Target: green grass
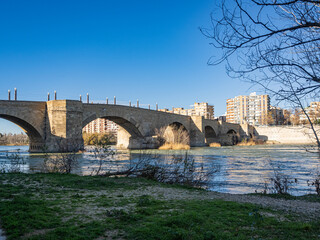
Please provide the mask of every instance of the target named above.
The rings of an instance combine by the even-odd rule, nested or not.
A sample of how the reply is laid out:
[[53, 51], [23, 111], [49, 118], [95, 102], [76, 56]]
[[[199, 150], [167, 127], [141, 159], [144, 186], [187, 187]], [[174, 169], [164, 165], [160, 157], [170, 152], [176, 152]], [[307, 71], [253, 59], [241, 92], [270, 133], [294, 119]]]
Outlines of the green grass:
[[[8, 239], [94, 239], [111, 237], [108, 239], [212, 239], [318, 239], [320, 234], [320, 221], [316, 220], [305, 222], [296, 216], [285, 213], [262, 208], [249, 204], [242, 204], [217, 200], [168, 200], [156, 198], [147, 193], [137, 196], [134, 191], [148, 187], [181, 188], [176, 186], [170, 186], [143, 179], [122, 178], [86, 177], [73, 175], [51, 174], [1, 174], [0, 179], [0, 224], [5, 229]], [[182, 188], [186, 191], [201, 193], [203, 191]], [[307, 196], [305, 200], [315, 201], [315, 196]]]

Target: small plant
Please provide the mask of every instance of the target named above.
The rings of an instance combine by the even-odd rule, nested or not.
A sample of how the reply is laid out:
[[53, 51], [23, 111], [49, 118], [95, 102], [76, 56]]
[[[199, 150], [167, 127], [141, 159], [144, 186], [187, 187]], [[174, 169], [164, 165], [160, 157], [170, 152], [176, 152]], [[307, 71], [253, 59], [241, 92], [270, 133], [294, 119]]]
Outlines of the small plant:
[[187, 150], [184, 155], [177, 155], [167, 156], [163, 159], [156, 157], [151, 158], [147, 159], [140, 164], [141, 168], [133, 174], [136, 176], [155, 180], [159, 182], [167, 183], [172, 184], [178, 184], [196, 187], [200, 187], [207, 186], [209, 181], [213, 176], [219, 170], [217, 166], [206, 166], [202, 163], [196, 163], [193, 157], [189, 156]]
[[280, 172], [275, 172], [275, 176], [271, 178], [270, 179], [272, 193], [279, 194], [289, 194], [289, 191], [292, 185], [297, 183], [297, 179], [292, 180], [286, 175]]
[[19, 151], [18, 151], [14, 153], [6, 153], [6, 161], [8, 161], [8, 163], [1, 163], [0, 169], [0, 173], [17, 173], [22, 172], [22, 169], [23, 167], [26, 163], [25, 159], [22, 157]]
[[77, 155], [79, 147], [74, 145], [75, 144], [68, 142], [64, 142], [62, 139], [57, 141], [57, 143], [59, 147], [59, 153], [52, 155], [45, 153], [45, 159], [43, 163], [42, 169], [46, 172], [55, 173], [67, 173], [67, 174], [71, 173], [74, 169], [78, 167], [78, 157]]
[[149, 195], [143, 195], [138, 198], [137, 206], [142, 207], [148, 206], [152, 204], [153, 200]]
[[249, 213], [249, 215], [252, 219], [252, 223], [251, 226], [252, 230], [253, 230], [255, 226], [259, 226], [262, 223], [263, 219], [262, 215], [259, 213], [259, 209], [254, 209], [253, 211]]
[[274, 167], [271, 161], [269, 161], [269, 163], [272, 168], [273, 172], [273, 176], [268, 179], [268, 181], [264, 181], [264, 184], [262, 193], [265, 194], [270, 193], [275, 194], [279, 194], [284, 195], [289, 193], [293, 185], [295, 185], [299, 182], [296, 178], [292, 178], [285, 174], [281, 171], [280, 166]]
[[320, 172], [317, 172], [315, 178], [311, 181], [308, 180], [307, 182], [308, 186], [310, 186], [314, 187], [316, 192], [319, 197], [320, 195]]
[[112, 157], [115, 155], [115, 151], [111, 149], [111, 148], [107, 141], [103, 141], [94, 145], [93, 148], [89, 149], [92, 154], [93, 152], [94, 158], [97, 162], [97, 166], [96, 168], [92, 168], [90, 176], [91, 175], [101, 175], [106, 173], [106, 171], [109, 172], [110, 172], [110, 168], [109, 170], [103, 171], [105, 165], [109, 164], [110, 163], [115, 163], [115, 161], [112, 161]]

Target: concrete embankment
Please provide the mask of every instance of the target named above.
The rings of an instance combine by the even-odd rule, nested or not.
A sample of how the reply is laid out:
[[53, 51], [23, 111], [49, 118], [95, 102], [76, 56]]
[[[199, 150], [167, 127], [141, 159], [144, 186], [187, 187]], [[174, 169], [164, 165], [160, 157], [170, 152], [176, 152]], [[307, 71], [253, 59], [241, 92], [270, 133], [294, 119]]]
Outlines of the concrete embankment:
[[[255, 126], [256, 131], [259, 135], [259, 139], [276, 142], [276, 143], [287, 144], [314, 144], [315, 142], [315, 138], [310, 126], [258, 126], [260, 127]], [[317, 133], [318, 132], [320, 132], [320, 127], [316, 126]]]

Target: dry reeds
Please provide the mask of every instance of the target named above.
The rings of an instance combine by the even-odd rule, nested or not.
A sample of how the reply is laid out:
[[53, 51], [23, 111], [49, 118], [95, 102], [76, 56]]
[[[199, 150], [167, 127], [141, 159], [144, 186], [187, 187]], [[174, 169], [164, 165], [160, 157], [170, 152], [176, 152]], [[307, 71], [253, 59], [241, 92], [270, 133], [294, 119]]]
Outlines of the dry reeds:
[[221, 147], [221, 144], [216, 142], [212, 142], [214, 143], [210, 143], [209, 146], [210, 147]]
[[190, 146], [186, 144], [176, 143], [166, 143], [158, 148], [161, 150], [189, 150], [190, 148]]
[[239, 146], [252, 146], [265, 144], [265, 142], [263, 140], [259, 139], [254, 139], [256, 140], [251, 139], [250, 140], [246, 140], [242, 141], [236, 145]]

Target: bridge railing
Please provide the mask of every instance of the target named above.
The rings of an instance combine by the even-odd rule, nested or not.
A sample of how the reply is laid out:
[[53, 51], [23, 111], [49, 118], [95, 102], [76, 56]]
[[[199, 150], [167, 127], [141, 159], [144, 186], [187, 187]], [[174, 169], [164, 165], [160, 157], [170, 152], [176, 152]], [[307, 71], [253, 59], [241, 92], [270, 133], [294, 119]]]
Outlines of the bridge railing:
[[[123, 100], [117, 100], [116, 95], [112, 98], [108, 98], [108, 97], [104, 100], [100, 100], [94, 99], [96, 100], [90, 100], [90, 96], [88, 92], [86, 95], [86, 99], [83, 99], [83, 95], [79, 95], [79, 96], [78, 100], [84, 103], [91, 104], [107, 104], [124, 106], [141, 108], [146, 109], [157, 111], [167, 112], [168, 113], [180, 115], [186, 115], [190, 116], [190, 114], [183, 113], [179, 111], [178, 112], [173, 110], [171, 112], [170, 110], [166, 108], [160, 109], [158, 105], [158, 103], [152, 104], [150, 104], [140, 103], [139, 99], [135, 100], [137, 101], [130, 101], [132, 100], [127, 101]], [[52, 100], [49, 91], [47, 94], [46, 101], [54, 100], [58, 100], [58, 96], [57, 91], [53, 91], [53, 98]], [[11, 90], [8, 90], [8, 99], [9, 101], [13, 100], [17, 101], [18, 97], [17, 96], [17, 88], [14, 88], [14, 99], [11, 99]], [[39, 95], [39, 93], [37, 93], [37, 98]]]

